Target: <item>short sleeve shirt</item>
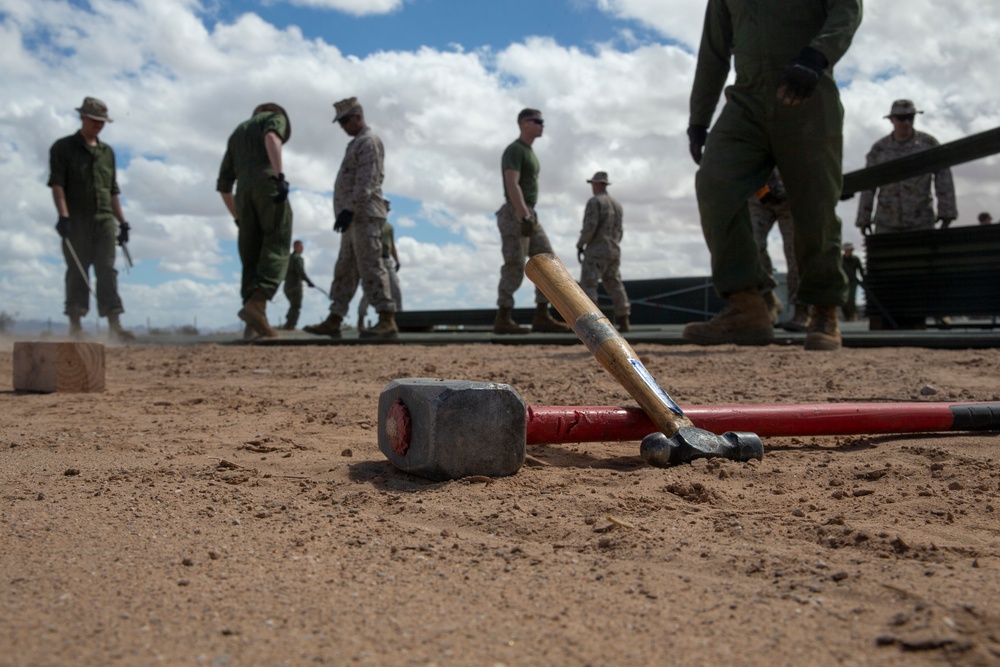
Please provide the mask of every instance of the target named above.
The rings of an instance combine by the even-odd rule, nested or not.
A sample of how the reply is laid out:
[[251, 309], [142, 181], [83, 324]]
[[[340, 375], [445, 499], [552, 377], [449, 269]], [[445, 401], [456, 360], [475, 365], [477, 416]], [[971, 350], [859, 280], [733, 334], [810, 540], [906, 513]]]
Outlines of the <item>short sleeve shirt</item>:
[[[507, 170], [514, 170], [519, 172], [519, 178], [518, 182], [527, 205], [533, 208], [537, 204], [539, 190], [538, 181], [540, 165], [535, 154], [530, 146], [517, 139], [506, 148], [502, 157], [502, 175]], [[504, 186], [505, 199], [510, 202], [509, 196]]]
[[287, 121], [284, 115], [271, 111], [266, 111], [257, 114], [240, 124], [231, 135], [228, 141], [227, 150], [222, 162], [217, 183], [217, 191], [225, 193], [232, 192], [234, 183], [242, 176], [246, 176], [254, 172], [269, 169], [270, 165], [264, 141], [265, 135], [269, 132], [274, 132], [283, 139], [287, 134]]
[[48, 187], [59, 186], [63, 188], [70, 217], [92, 217], [96, 215], [113, 215], [112, 198], [119, 193], [116, 177], [115, 155], [111, 147], [100, 141], [94, 146], [89, 146], [81, 133], [77, 133], [55, 141], [50, 150], [50, 172]]

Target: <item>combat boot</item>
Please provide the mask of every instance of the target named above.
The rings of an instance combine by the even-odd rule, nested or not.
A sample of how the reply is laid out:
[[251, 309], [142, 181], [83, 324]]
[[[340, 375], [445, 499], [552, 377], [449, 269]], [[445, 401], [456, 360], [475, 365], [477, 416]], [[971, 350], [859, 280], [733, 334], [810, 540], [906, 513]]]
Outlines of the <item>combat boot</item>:
[[360, 337], [365, 338], [397, 338], [399, 333], [398, 327], [395, 321], [395, 313], [390, 311], [379, 312], [379, 322], [373, 327], [360, 330]]
[[804, 346], [804, 350], [836, 351], [842, 347], [842, 338], [838, 326], [838, 320], [835, 306], [812, 306], [811, 314]]
[[493, 328], [494, 333], [499, 334], [525, 334], [529, 333], [529, 329], [519, 326], [512, 318], [512, 308], [508, 307], [499, 307], [494, 323]]
[[776, 295], [773, 290], [770, 290], [763, 295], [764, 302], [768, 310], [771, 319], [772, 325], [777, 325], [780, 313], [784, 310], [784, 307], [780, 300]]
[[630, 331], [630, 326], [629, 315], [628, 314], [624, 315], [616, 316], [616, 322], [619, 333], [626, 333]]
[[342, 317], [331, 312], [323, 322], [315, 325], [307, 325], [303, 327], [303, 331], [315, 335], [325, 335], [334, 338], [341, 338], [341, 331]]
[[261, 290], [255, 290], [251, 295], [250, 299], [245, 303], [243, 308], [239, 311], [238, 315], [242, 320], [253, 328], [261, 337], [268, 338], [274, 338], [279, 337], [277, 333], [270, 325], [267, 319], [266, 313], [267, 295]]
[[756, 289], [735, 292], [728, 298], [725, 306], [717, 315], [707, 322], [691, 322], [685, 326], [682, 336], [685, 340], [702, 345], [728, 344], [747, 345], [767, 345], [773, 341], [774, 333], [770, 313], [764, 299]]
[[69, 315], [70, 324], [69, 325], [69, 336], [76, 338], [84, 338], [84, 333], [80, 315]]
[[129, 330], [124, 329], [120, 324], [119, 315], [117, 313], [108, 315], [109, 337], [118, 342], [124, 342], [133, 341], [135, 337], [134, 333]]
[[359, 332], [363, 329], [365, 328], [364, 315], [358, 315], [357, 328]]
[[793, 317], [781, 324], [782, 329], [791, 332], [807, 332], [809, 320], [808, 307], [804, 305], [796, 304], [794, 307]]
[[536, 310], [532, 322], [531, 329], [533, 332], [546, 333], [571, 333], [571, 328], [567, 325], [557, 321], [551, 317], [547, 303], [536, 304]]
[[297, 317], [295, 318], [287, 318], [285, 324], [281, 328], [288, 331], [294, 331], [297, 326]]
[[242, 338], [244, 342], [248, 342], [262, 338], [251, 325], [246, 324], [244, 329]]

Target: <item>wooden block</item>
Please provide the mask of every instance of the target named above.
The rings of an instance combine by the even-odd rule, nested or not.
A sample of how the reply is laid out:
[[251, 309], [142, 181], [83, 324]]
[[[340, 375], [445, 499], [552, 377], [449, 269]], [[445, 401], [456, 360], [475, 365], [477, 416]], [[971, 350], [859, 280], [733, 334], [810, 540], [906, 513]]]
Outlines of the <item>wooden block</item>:
[[13, 356], [14, 390], [40, 392], [100, 392], [105, 390], [105, 349], [103, 344], [78, 342], [15, 342]]

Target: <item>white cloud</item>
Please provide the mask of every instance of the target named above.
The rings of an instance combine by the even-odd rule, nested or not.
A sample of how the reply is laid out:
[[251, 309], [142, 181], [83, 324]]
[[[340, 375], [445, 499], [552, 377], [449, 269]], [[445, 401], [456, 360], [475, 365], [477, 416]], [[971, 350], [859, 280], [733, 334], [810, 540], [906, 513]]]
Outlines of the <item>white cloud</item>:
[[357, 16], [384, 14], [399, 10], [404, 5], [404, 0], [287, 0], [290, 4], [294, 5], [334, 10]]

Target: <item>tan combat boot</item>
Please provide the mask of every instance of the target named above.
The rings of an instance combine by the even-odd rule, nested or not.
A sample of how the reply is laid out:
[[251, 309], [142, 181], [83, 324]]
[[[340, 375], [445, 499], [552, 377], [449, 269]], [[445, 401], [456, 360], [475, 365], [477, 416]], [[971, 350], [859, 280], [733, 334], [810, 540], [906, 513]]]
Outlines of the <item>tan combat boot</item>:
[[245, 303], [243, 308], [239, 311], [238, 315], [242, 320], [253, 328], [261, 337], [268, 338], [274, 338], [279, 337], [277, 333], [270, 325], [266, 316], [266, 306], [268, 298], [262, 290], [255, 290], [251, 295], [250, 299]]
[[389, 311], [379, 312], [379, 320], [375, 326], [371, 328], [362, 329], [360, 332], [360, 337], [365, 338], [397, 338], [399, 333], [398, 327], [395, 321], [395, 313]]
[[629, 315], [628, 314], [624, 315], [616, 316], [616, 322], [619, 333], [626, 333], [630, 331], [630, 326]]
[[547, 303], [536, 304], [536, 310], [532, 322], [531, 329], [533, 332], [546, 333], [571, 333], [572, 331], [568, 325], [557, 321], [551, 317]]
[[728, 344], [747, 345], [766, 345], [773, 341], [774, 335], [770, 312], [763, 298], [756, 289], [739, 291], [730, 295], [724, 308], [713, 318], [706, 322], [691, 322], [685, 326], [682, 336], [685, 340], [702, 345]]
[[804, 350], [836, 351], [842, 347], [842, 338], [838, 326], [836, 306], [812, 306], [811, 314], [804, 346]]
[[135, 337], [134, 333], [129, 330], [124, 329], [120, 324], [119, 315], [117, 313], [108, 315], [109, 335], [114, 341], [123, 342], [133, 341]]
[[494, 323], [493, 328], [494, 333], [499, 334], [528, 334], [530, 329], [519, 326], [512, 318], [512, 308], [508, 307], [499, 307]]
[[80, 315], [69, 315], [70, 324], [69, 325], [69, 336], [76, 338], [82, 338], [86, 335], [84, 333]]
[[780, 325], [785, 330], [791, 332], [807, 332], [809, 320], [808, 307], [797, 303], [794, 307], [793, 317]]
[[342, 317], [331, 312], [327, 318], [322, 322], [315, 325], [307, 325], [303, 327], [303, 331], [315, 335], [325, 335], [334, 338], [341, 338], [341, 331]]
[[763, 295], [764, 302], [770, 314], [772, 325], [777, 325], [780, 313], [784, 311], [784, 307], [780, 300], [776, 295], [773, 290], [770, 290]]

